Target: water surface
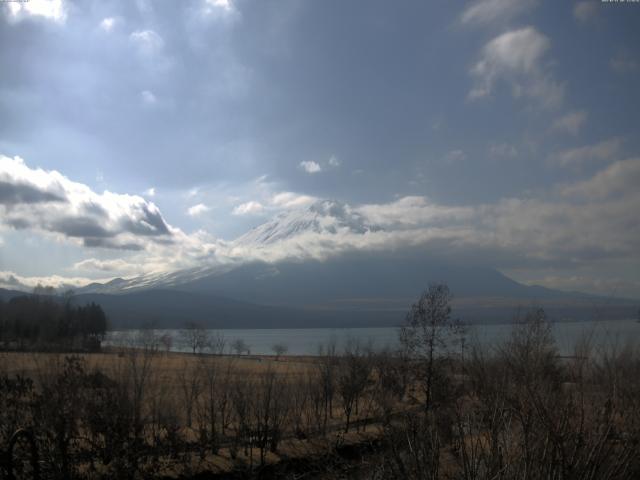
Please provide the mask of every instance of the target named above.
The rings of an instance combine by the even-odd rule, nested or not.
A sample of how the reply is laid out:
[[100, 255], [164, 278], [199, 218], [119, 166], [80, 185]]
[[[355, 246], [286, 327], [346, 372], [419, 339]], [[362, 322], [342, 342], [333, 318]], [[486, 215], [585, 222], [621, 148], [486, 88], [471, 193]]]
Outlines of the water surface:
[[[217, 336], [224, 338], [226, 352], [231, 353], [231, 344], [241, 338], [249, 348], [251, 354], [264, 355], [274, 354], [272, 347], [276, 344], [286, 345], [289, 355], [316, 355], [321, 345], [325, 346], [334, 343], [340, 352], [351, 339], [377, 349], [396, 348], [399, 344], [397, 327], [384, 328], [352, 328], [348, 329], [324, 328], [296, 329], [223, 329], [206, 331], [211, 339]], [[640, 324], [635, 320], [614, 320], [610, 321], [561, 322], [552, 324], [552, 332], [560, 353], [564, 355], [573, 355], [576, 342], [588, 337], [596, 349], [615, 347], [620, 348], [629, 343], [637, 344], [640, 340]], [[108, 333], [105, 345], [116, 345], [139, 346], [146, 342], [166, 336], [171, 338], [171, 351], [190, 351], [191, 349], [185, 340], [184, 330], [179, 329], [146, 331], [133, 330], [125, 331], [113, 331]], [[496, 347], [510, 337], [513, 328], [513, 324], [489, 324], [468, 326], [465, 341], [467, 345], [475, 343], [488, 348]]]

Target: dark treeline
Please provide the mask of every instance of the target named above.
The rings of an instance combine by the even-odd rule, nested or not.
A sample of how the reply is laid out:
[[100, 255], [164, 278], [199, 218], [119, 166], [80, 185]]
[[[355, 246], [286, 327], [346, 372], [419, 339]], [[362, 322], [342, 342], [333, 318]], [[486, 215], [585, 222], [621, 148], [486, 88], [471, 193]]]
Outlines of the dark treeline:
[[73, 298], [70, 292], [61, 297], [53, 296], [49, 290], [42, 293], [41, 289], [35, 289], [34, 294], [14, 297], [7, 301], [0, 300], [0, 348], [9, 349], [31, 349], [46, 350], [63, 348], [68, 349], [98, 350], [107, 330], [107, 319], [103, 310], [99, 305], [92, 303], [82, 306], [73, 304]]
[[[134, 342], [142, 347], [124, 349], [117, 355], [92, 355], [67, 357], [51, 354], [30, 379], [0, 371], [0, 447], [4, 448], [12, 432], [21, 427], [34, 431], [45, 478], [191, 478], [204, 472], [220, 472], [221, 463], [236, 470], [237, 478], [332, 478], [501, 480], [623, 480], [640, 478], [640, 355], [636, 345], [595, 351], [587, 338], [576, 344], [575, 356], [560, 357], [544, 311], [536, 308], [524, 314], [508, 340], [490, 349], [479, 349], [464, 340], [464, 330], [451, 319], [449, 290], [444, 285], [434, 285], [424, 293], [408, 313], [399, 351], [377, 351], [351, 340], [339, 351], [334, 344], [322, 346], [314, 360], [298, 361], [248, 359], [240, 355], [222, 355], [223, 341], [215, 355], [182, 355], [162, 353], [151, 331]], [[286, 458], [293, 452], [307, 452], [295, 471], [266, 477], [266, 464]], [[338, 454], [355, 439], [367, 453], [355, 461], [347, 461]]]

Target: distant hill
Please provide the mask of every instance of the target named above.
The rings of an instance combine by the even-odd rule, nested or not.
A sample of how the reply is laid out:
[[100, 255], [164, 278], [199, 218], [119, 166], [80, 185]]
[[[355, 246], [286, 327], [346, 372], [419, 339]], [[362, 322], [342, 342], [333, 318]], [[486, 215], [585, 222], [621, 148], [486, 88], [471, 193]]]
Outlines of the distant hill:
[[[402, 324], [405, 313], [421, 292], [432, 282], [443, 282], [448, 284], [454, 296], [454, 315], [467, 322], [508, 322], [519, 310], [542, 305], [555, 320], [632, 318], [637, 310], [637, 303], [627, 300], [616, 300], [578, 293], [570, 294], [538, 286], [526, 286], [512, 280], [494, 269], [424, 260], [383, 257], [353, 257], [323, 261], [285, 262], [270, 264], [257, 262], [222, 271], [200, 272], [187, 271], [183, 278], [177, 272], [156, 282], [148, 282], [139, 287], [130, 281], [112, 282], [109, 294], [82, 290], [76, 300], [83, 302], [94, 301], [102, 305], [115, 327], [136, 327], [151, 324], [161, 327], [181, 326], [188, 321], [198, 321], [216, 328], [272, 328], [390, 326]], [[119, 291], [112, 286], [122, 284], [127, 287]]]
[[27, 293], [23, 291], [13, 290], [4, 289], [0, 288], [0, 300], [7, 301], [14, 297], [26, 295], [24, 294]]

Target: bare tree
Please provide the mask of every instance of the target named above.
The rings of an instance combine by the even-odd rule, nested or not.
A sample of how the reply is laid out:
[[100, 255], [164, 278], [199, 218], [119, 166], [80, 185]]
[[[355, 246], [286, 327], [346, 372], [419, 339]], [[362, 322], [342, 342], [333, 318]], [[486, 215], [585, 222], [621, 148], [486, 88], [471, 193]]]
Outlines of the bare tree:
[[349, 431], [352, 413], [358, 414], [358, 409], [359, 401], [366, 387], [371, 371], [371, 363], [366, 352], [363, 351], [359, 343], [355, 341], [350, 341], [347, 346], [338, 371], [338, 391], [342, 400], [342, 405], [346, 420], [345, 425], [345, 434]]
[[267, 449], [275, 453], [277, 449], [288, 413], [287, 392], [287, 384], [284, 379], [270, 369], [260, 375], [252, 390], [251, 404], [252, 420], [252, 444], [258, 447], [260, 455], [260, 464], [264, 466]]
[[193, 354], [200, 353], [211, 345], [208, 331], [204, 327], [203, 325], [195, 322], [187, 322], [184, 329], [181, 332], [181, 336], [184, 343], [191, 349]]
[[159, 340], [160, 340], [160, 342], [164, 348], [166, 353], [169, 353], [172, 347], [173, 341], [173, 339], [171, 335], [167, 333], [167, 334], [162, 335]]
[[231, 345], [231, 348], [235, 351], [238, 356], [243, 354], [244, 353], [249, 351], [249, 347], [244, 340], [239, 338], [239, 339], [234, 340]]
[[406, 325], [400, 330], [400, 339], [401, 343], [411, 357], [417, 362], [418, 372], [418, 380], [421, 384], [423, 389], [425, 411], [429, 411], [433, 402], [434, 384], [437, 376], [441, 374], [436, 368], [437, 356], [445, 353], [452, 338], [452, 334], [457, 333], [457, 323], [451, 319], [451, 296], [448, 286], [444, 284], [432, 284], [421, 295], [417, 302], [413, 304], [406, 318]]
[[194, 364], [184, 360], [182, 367], [178, 372], [178, 382], [184, 403], [184, 410], [186, 417], [186, 424], [188, 427], [192, 427], [194, 407], [196, 407], [203, 388], [201, 379], [200, 364]]
[[288, 351], [288, 346], [285, 344], [281, 343], [277, 343], [272, 346], [272, 351], [275, 353], [276, 357], [276, 361], [278, 361], [280, 357], [280, 356], [285, 355]]
[[323, 401], [323, 421], [322, 432], [326, 432], [328, 418], [333, 418], [333, 401], [336, 390], [337, 357], [336, 350], [336, 343], [333, 338], [326, 346], [320, 345], [318, 353], [319, 353], [318, 372], [320, 383], [322, 387]]
[[219, 332], [215, 332], [215, 334], [210, 339], [209, 348], [212, 353], [216, 355], [222, 355], [224, 352], [227, 343], [224, 335]]

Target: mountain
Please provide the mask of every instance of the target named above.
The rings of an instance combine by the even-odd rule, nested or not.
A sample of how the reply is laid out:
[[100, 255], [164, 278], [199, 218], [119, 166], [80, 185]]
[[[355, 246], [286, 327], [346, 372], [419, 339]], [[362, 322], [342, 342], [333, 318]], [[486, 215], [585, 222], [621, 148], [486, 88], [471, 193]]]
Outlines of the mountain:
[[344, 204], [334, 201], [325, 200], [316, 202], [307, 208], [288, 211], [280, 214], [273, 219], [262, 224], [233, 241], [236, 246], [261, 246], [275, 244], [305, 234], [335, 234], [339, 232], [347, 232], [357, 234], [362, 234], [373, 231], [381, 231], [381, 227], [369, 223], [364, 216], [354, 211]]
[[25, 295], [25, 292], [16, 290], [12, 290], [0, 288], [0, 300], [4, 301], [8, 301], [13, 298], [16, 297]]
[[79, 300], [99, 302], [118, 326], [138, 326], [150, 322], [161, 326], [180, 325], [187, 321], [198, 321], [214, 326], [239, 327], [336, 326], [391, 325], [400, 323], [411, 304], [431, 282], [447, 283], [454, 296], [454, 314], [466, 321], [509, 321], [520, 307], [542, 306], [556, 319], [612, 318], [633, 317], [637, 305], [631, 301], [606, 299], [592, 295], [562, 292], [538, 286], [524, 285], [487, 266], [443, 258], [419, 248], [380, 252], [349, 249], [336, 251], [318, 258], [301, 249], [308, 245], [335, 243], [346, 236], [361, 238], [376, 232], [384, 232], [383, 228], [368, 221], [363, 215], [338, 202], [322, 201], [303, 209], [288, 211], [257, 227], [232, 242], [232, 246], [241, 249], [250, 257], [252, 252], [267, 252], [277, 260], [267, 261], [254, 259], [225, 265], [211, 265], [126, 279], [116, 279], [104, 284], [92, 284], [78, 290]]
[[197, 321], [213, 327], [238, 328], [274, 328], [386, 326], [401, 324], [410, 305], [431, 282], [446, 282], [454, 295], [454, 315], [462, 320], [472, 322], [503, 322], [511, 320], [519, 308], [543, 306], [553, 319], [631, 318], [635, 313], [636, 304], [628, 301], [613, 301], [586, 294], [569, 294], [537, 286], [523, 285], [490, 268], [452, 263], [428, 259], [402, 258], [391, 256], [351, 255], [322, 261], [265, 263], [253, 262], [229, 270], [189, 273], [182, 276], [177, 273], [162, 280], [172, 285], [159, 287], [150, 284], [116, 294], [82, 293], [76, 298], [82, 302], [94, 301], [102, 305], [116, 327], [133, 327], [152, 323], [160, 327], [180, 326], [189, 321]]

